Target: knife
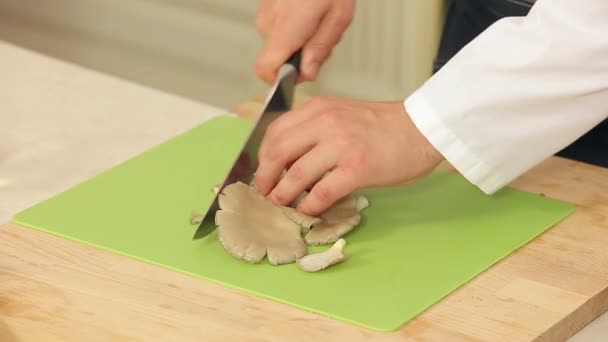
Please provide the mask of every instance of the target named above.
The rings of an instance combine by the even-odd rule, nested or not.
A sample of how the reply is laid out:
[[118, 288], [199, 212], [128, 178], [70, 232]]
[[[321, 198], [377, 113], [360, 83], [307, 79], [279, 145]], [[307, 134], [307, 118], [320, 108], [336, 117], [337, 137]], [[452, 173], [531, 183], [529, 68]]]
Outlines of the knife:
[[221, 185], [213, 189], [215, 193], [214, 198], [211, 204], [204, 215], [204, 218], [198, 227], [193, 238], [194, 240], [202, 238], [211, 233], [215, 228], [214, 219], [216, 211], [219, 209], [218, 198], [220, 194], [226, 186], [239, 181], [248, 184], [252, 181], [255, 172], [258, 166], [258, 150], [267, 129], [271, 122], [284, 113], [290, 110], [292, 106], [296, 82], [301, 59], [301, 49], [293, 54], [279, 69], [278, 75], [265, 100], [264, 104], [259, 113], [252, 129], [233, 163], [231, 168]]

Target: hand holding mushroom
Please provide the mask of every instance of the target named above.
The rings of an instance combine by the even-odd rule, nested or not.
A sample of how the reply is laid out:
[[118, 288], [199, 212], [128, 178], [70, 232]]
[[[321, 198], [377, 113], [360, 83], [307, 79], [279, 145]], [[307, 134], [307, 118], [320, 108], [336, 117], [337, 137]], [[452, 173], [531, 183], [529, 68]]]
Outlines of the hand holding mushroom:
[[[256, 185], [262, 194], [269, 197], [275, 205], [288, 205], [305, 190], [312, 187], [311, 193], [296, 207], [303, 213], [314, 216], [318, 216], [332, 206], [335, 202], [359, 189], [372, 187], [396, 185], [415, 181], [430, 173], [441, 161], [442, 157], [418, 130], [405, 111], [402, 102], [369, 102], [338, 98], [318, 97], [284, 114], [273, 122], [268, 129], [259, 151], [259, 166], [256, 173]], [[285, 176], [280, 178], [281, 172], [287, 168]], [[329, 175], [318, 181], [329, 170]]]
[[[215, 219], [220, 241], [226, 251], [237, 258], [253, 263], [258, 263], [266, 256], [272, 265], [286, 264], [295, 262], [304, 271], [313, 272], [321, 270], [341, 261], [346, 257], [342, 252], [346, 241], [341, 238], [360, 222], [360, 212], [368, 206], [367, 200], [361, 196], [350, 195], [343, 198], [319, 217], [311, 217], [289, 206], [277, 206], [259, 192], [254, 186], [237, 182], [226, 186], [219, 196], [219, 207]], [[308, 254], [307, 245], [327, 244], [336, 242], [332, 248], [320, 253]]]

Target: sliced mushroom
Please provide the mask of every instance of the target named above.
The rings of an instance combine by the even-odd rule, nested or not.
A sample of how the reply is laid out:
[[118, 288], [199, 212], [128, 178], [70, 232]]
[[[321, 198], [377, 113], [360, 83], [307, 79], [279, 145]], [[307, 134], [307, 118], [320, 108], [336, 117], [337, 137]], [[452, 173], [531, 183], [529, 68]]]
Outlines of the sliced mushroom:
[[310, 216], [301, 212], [294, 208], [290, 207], [282, 207], [284, 213], [292, 220], [296, 223], [301, 226], [301, 232], [304, 234], [308, 233], [314, 224], [315, 225], [321, 223], [321, 219], [316, 217]]
[[343, 252], [344, 247], [346, 243], [345, 239], [340, 238], [335, 242], [333, 246], [322, 252], [310, 254], [296, 260], [297, 265], [303, 270], [307, 272], [316, 272], [322, 270], [331, 266], [345, 259], [345, 256]]
[[338, 201], [326, 211], [320, 215], [320, 219], [312, 220], [309, 215], [308, 218], [302, 216], [305, 214], [299, 213], [300, 216], [292, 212], [288, 215], [296, 222], [301, 222], [310, 223], [312, 227], [308, 233], [304, 228], [305, 240], [308, 245], [320, 245], [334, 242], [352, 230], [360, 221], [360, 212], [369, 206], [369, 202], [364, 196], [351, 194]]
[[200, 224], [204, 220], [204, 216], [200, 214], [193, 210], [191, 214], [191, 216], [190, 221], [192, 225]]
[[219, 191], [220, 187], [221, 186], [218, 185], [214, 186], [211, 190], [215, 196], [216, 195], [220, 192]]
[[301, 235], [302, 227], [292, 219], [285, 215], [282, 207], [275, 206], [269, 199], [262, 195], [251, 186], [240, 182], [227, 185], [219, 196], [219, 209], [216, 213], [215, 220], [219, 238], [224, 248], [231, 254], [236, 257], [252, 263], [258, 263], [266, 256], [271, 264], [275, 265], [291, 263], [307, 254], [307, 247]]

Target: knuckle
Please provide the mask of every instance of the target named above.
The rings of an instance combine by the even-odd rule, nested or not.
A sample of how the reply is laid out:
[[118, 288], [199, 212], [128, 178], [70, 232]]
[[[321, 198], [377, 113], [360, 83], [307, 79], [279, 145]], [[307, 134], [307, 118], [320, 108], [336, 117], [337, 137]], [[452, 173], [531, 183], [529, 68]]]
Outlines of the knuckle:
[[357, 143], [356, 139], [353, 135], [348, 132], [345, 131], [345, 130], [341, 130], [343, 131], [337, 133], [334, 138], [334, 144], [339, 146], [348, 147], [350, 149], [354, 148]]
[[327, 126], [336, 126], [340, 121], [340, 116], [338, 112], [334, 111], [324, 111], [324, 112], [320, 114], [319, 119], [320, 120], [322, 125]]
[[356, 153], [352, 156], [351, 156], [345, 166], [349, 171], [356, 175], [363, 174], [369, 165], [369, 156], [364, 153]]
[[262, 147], [259, 151], [259, 155], [260, 159], [261, 159], [272, 162], [276, 162], [281, 159], [280, 158], [282, 154], [281, 148], [279, 146], [281, 145], [275, 144], [270, 144]]
[[377, 118], [377, 115], [375, 111], [371, 109], [365, 109], [360, 112], [360, 115], [364, 118], [366, 122], [369, 122]]
[[310, 42], [307, 47], [309, 51], [311, 51], [319, 62], [325, 60], [325, 57], [329, 55], [334, 46], [331, 42], [327, 42], [319, 40], [315, 40]]
[[267, 127], [266, 134], [268, 140], [275, 140], [278, 135], [280, 131], [280, 118], [274, 121]]
[[273, 162], [277, 162], [280, 161], [283, 154], [282, 150], [281, 148], [277, 146], [273, 146], [268, 149], [267, 155], [267, 159]]
[[273, 24], [273, 31], [276, 31], [277, 34], [285, 34], [285, 29], [288, 28], [293, 27], [294, 19], [294, 15], [293, 10], [286, 6], [280, 6], [276, 8], [274, 21]]

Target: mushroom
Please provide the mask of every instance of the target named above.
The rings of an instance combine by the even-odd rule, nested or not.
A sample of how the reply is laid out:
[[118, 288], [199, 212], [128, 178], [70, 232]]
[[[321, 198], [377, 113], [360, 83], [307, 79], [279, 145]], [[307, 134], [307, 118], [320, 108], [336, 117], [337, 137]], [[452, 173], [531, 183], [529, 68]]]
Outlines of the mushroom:
[[[203, 216], [205, 215], [200, 214], [194, 210], [191, 213], [190, 219], [190, 223], [193, 225], [196, 225], [202, 223], [205, 217]], [[218, 184], [211, 189], [211, 191], [215, 194], [213, 195], [217, 195], [219, 191], [220, 186]]]
[[[285, 213], [295, 222], [302, 226], [302, 231], [305, 235], [305, 240], [308, 245], [320, 245], [334, 242], [352, 230], [360, 221], [360, 212], [369, 206], [369, 202], [364, 196], [351, 194], [334, 203], [328, 210], [321, 214], [319, 218], [312, 217], [300, 212], [293, 208], [285, 209]], [[296, 203], [302, 199], [300, 198]]]
[[190, 221], [192, 225], [200, 224], [204, 220], [204, 216], [200, 214], [193, 210], [191, 214], [191, 216]]
[[[253, 263], [259, 263], [266, 255], [270, 264], [275, 265], [297, 262], [304, 271], [313, 272], [324, 269], [344, 259], [342, 251], [346, 242], [342, 237], [353, 229], [360, 221], [360, 214], [369, 204], [366, 198], [360, 195], [351, 194], [338, 201], [317, 218], [300, 212], [295, 208], [308, 193], [303, 193], [289, 206], [277, 206], [259, 192], [253, 181], [248, 184], [241, 182], [233, 183], [225, 187], [218, 197], [219, 207], [215, 217], [219, 239], [225, 250], [237, 258]], [[334, 243], [332, 247], [324, 252], [308, 256], [307, 245], [318, 245]], [[192, 220], [198, 219], [193, 213]]]
[[317, 224], [321, 223], [321, 219], [316, 217], [311, 216], [303, 213], [294, 208], [290, 207], [282, 207], [284, 214], [296, 223], [301, 226], [301, 232], [305, 234], [309, 232], [312, 227]]
[[296, 264], [303, 270], [307, 272], [316, 272], [324, 269], [344, 260], [345, 258], [343, 251], [346, 242], [343, 238], [339, 238], [333, 245], [333, 246], [322, 252], [310, 254], [296, 260]]
[[216, 195], [219, 193], [220, 186], [218, 185], [217, 185], [213, 187], [212, 188], [211, 190], [215, 196]]
[[241, 182], [236, 182], [225, 187], [219, 197], [219, 209], [216, 213], [215, 220], [220, 241], [225, 249], [232, 255], [251, 263], [258, 263], [266, 256], [271, 264], [275, 265], [291, 263], [307, 254], [307, 247], [301, 235], [302, 227], [285, 214], [283, 207], [275, 206], [269, 199], [262, 195], [251, 186]]

